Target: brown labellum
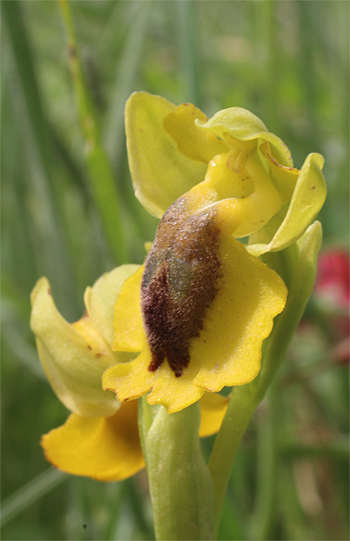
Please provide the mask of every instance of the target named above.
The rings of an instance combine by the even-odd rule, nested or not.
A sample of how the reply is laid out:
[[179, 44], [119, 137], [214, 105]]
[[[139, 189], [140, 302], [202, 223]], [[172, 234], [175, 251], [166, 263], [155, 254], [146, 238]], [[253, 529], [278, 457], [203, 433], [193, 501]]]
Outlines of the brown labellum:
[[180, 377], [190, 361], [190, 341], [198, 336], [203, 326], [206, 311], [216, 296], [220, 271], [220, 263], [218, 258], [219, 230], [215, 218], [215, 210], [211, 210], [192, 216], [187, 213], [184, 201], [180, 199], [166, 212], [159, 225], [155, 241], [147, 258], [141, 288], [141, 302], [144, 322], [152, 356], [152, 361], [148, 367], [149, 371], [156, 371], [166, 359], [176, 377]]

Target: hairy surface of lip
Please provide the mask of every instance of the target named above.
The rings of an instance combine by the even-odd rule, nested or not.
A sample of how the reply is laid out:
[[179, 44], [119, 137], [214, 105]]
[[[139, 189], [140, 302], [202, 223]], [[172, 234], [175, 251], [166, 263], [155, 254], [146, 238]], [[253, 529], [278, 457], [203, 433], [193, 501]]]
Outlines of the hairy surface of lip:
[[141, 290], [141, 303], [144, 323], [148, 338], [152, 357], [148, 370], [155, 372], [166, 359], [176, 377], [180, 377], [190, 361], [190, 341], [198, 336], [203, 326], [206, 311], [212, 303], [216, 295], [220, 273], [220, 263], [218, 258], [219, 230], [215, 218], [215, 209], [194, 215], [189, 215], [186, 211], [186, 203], [180, 199], [172, 205], [160, 222], [155, 241], [146, 261]]

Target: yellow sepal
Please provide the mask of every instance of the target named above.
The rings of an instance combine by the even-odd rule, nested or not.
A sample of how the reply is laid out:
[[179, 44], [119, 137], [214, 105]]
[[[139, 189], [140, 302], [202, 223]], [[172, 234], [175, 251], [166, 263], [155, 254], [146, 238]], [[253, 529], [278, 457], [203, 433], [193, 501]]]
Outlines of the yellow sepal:
[[50, 285], [47, 279], [43, 277], [37, 283], [31, 295], [32, 308], [31, 327], [35, 335], [39, 356], [48, 379], [54, 391], [63, 404], [71, 411], [79, 415], [95, 417], [110, 416], [118, 409], [119, 403], [112, 394], [103, 391], [101, 385], [102, 372], [117, 362], [124, 362], [130, 359], [130, 353], [112, 351], [113, 323], [113, 308], [124, 280], [138, 269], [138, 265], [125, 265], [115, 269], [99, 278], [92, 288], [87, 288], [85, 294], [86, 314], [78, 321], [70, 325], [58, 312], [52, 297]]
[[42, 437], [41, 444], [44, 450], [46, 459], [59, 469], [73, 475], [86, 476], [101, 481], [118, 481], [132, 476], [145, 466], [141, 449], [137, 426], [137, 402], [122, 404], [120, 408], [113, 416], [106, 418], [89, 418], [71, 414], [64, 425], [51, 431]]
[[199, 436], [202, 437], [210, 436], [218, 432], [221, 426], [224, 417], [226, 413], [230, 398], [229, 397], [225, 397], [217, 393], [211, 393], [205, 392], [200, 400], [201, 418], [201, 422], [199, 432]]
[[52, 297], [50, 286], [46, 278], [41, 278], [37, 283], [32, 293], [32, 304], [31, 327], [36, 337], [37, 347], [40, 359], [47, 377], [54, 391], [63, 404], [69, 409], [80, 415], [93, 416], [97, 417], [112, 414], [118, 409], [119, 405], [112, 393], [105, 393], [101, 387], [101, 376], [104, 370], [118, 361], [117, 355], [113, 353], [110, 347], [100, 334], [93, 327], [86, 315], [80, 323], [72, 325], [65, 320], [57, 310]]
[[132, 94], [126, 104], [125, 117], [129, 165], [136, 196], [149, 213], [159, 218], [164, 214], [168, 207], [184, 193], [203, 180], [205, 173], [206, 165], [198, 161], [191, 159], [179, 152], [175, 140], [163, 129], [163, 120], [177, 108], [162, 97], [149, 94], [145, 92], [137, 92]]

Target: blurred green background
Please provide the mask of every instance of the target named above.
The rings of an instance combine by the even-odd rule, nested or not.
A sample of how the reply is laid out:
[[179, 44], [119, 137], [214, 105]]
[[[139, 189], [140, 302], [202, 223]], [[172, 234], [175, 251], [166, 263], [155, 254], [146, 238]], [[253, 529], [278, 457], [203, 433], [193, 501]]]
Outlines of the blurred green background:
[[[104, 272], [125, 261], [141, 263], [145, 255], [143, 243], [153, 239], [157, 221], [146, 213], [133, 195], [126, 154], [123, 114], [126, 99], [134, 90], [145, 90], [165, 97], [176, 104], [190, 100], [209, 116], [224, 107], [239, 106], [250, 109], [291, 148], [296, 167], [300, 167], [309, 151], [321, 152], [325, 157], [324, 173], [328, 184], [328, 198], [320, 217], [324, 226], [324, 247], [347, 247], [348, 241], [349, 10], [347, 1], [109, 1], [85, 0], [70, 2], [85, 86], [76, 70], [73, 87], [67, 43], [67, 28], [57, 1], [2, 1], [1, 79], [2, 141], [2, 441], [2, 538], [10, 540], [45, 540], [152, 539], [154, 534], [145, 472], [125, 482], [105, 484], [61, 474], [45, 463], [39, 443], [41, 435], [64, 422], [68, 414], [49, 387], [41, 369], [29, 325], [29, 295], [37, 279], [44, 274], [49, 278], [56, 304], [68, 321], [78, 320], [83, 311], [83, 291]], [[343, 337], [337, 330], [341, 311], [325, 309], [314, 297], [308, 307], [304, 321], [290, 347], [288, 357], [268, 398], [260, 405], [245, 436], [232, 475], [220, 531], [220, 539], [348, 540], [348, 379], [346, 363], [338, 361], [335, 351]], [[204, 440], [204, 453], [209, 454], [212, 438]], [[91, 136], [95, 143], [95, 152], [88, 146]]]

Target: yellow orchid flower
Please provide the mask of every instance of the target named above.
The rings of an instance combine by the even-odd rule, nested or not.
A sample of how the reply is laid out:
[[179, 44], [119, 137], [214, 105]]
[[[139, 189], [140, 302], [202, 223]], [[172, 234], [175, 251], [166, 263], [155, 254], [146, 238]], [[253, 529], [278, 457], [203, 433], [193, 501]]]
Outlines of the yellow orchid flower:
[[[203, 113], [192, 104], [183, 104], [177, 107], [160, 97], [141, 92], [132, 95], [126, 106], [126, 125], [129, 162], [136, 195], [147, 210], [161, 219], [155, 240], [144, 267], [126, 281], [115, 306], [113, 350], [141, 353], [131, 362], [109, 368], [103, 375], [103, 388], [115, 391], [120, 401], [131, 400], [151, 391], [147, 397], [148, 404], [162, 404], [169, 413], [177, 412], [201, 398], [205, 391], [220, 391], [224, 386], [243, 385], [253, 380], [259, 373], [262, 341], [271, 333], [274, 317], [282, 311], [286, 303], [287, 291], [281, 277], [255, 257], [267, 252], [284, 249], [301, 237], [322, 206], [326, 193], [325, 182], [322, 174], [323, 158], [318, 154], [310, 154], [300, 171], [294, 168], [288, 149], [278, 137], [270, 133], [262, 122], [250, 112], [240, 108], [232, 108], [221, 111], [208, 120]], [[235, 239], [248, 236], [248, 245], [244, 246]]]
[[326, 185], [321, 171], [324, 159], [320, 154], [312, 153], [306, 159], [300, 171], [294, 167], [290, 152], [280, 138], [269, 132], [263, 122], [249, 111], [238, 107], [234, 107], [220, 111], [208, 120], [204, 113], [191, 104], [183, 104], [177, 107], [161, 97], [138, 91], [130, 97], [126, 106], [126, 128], [129, 162], [136, 196], [148, 212], [160, 218], [173, 203], [187, 192], [185, 201], [192, 214], [215, 205], [217, 212], [225, 212], [225, 220], [229, 220], [233, 236], [238, 238], [250, 235], [248, 250], [256, 256], [265, 252], [280, 250], [292, 244], [304, 233], [323, 205], [326, 195]]
[[[88, 287], [84, 296], [86, 311], [83, 317], [71, 325], [60, 315], [54, 303], [48, 279], [42, 278], [38, 281], [31, 295], [32, 308], [31, 327], [35, 335], [40, 359], [51, 386], [62, 403], [72, 412], [65, 424], [43, 436], [42, 443], [46, 458], [56, 467], [71, 474], [86, 476], [102, 481], [115, 481], [127, 478], [145, 466], [137, 428], [137, 403], [120, 403], [111, 392], [102, 390], [101, 379], [104, 370], [116, 363], [123, 364], [133, 357], [129, 352], [112, 352], [113, 330], [113, 308], [124, 281], [138, 269], [138, 265], [124, 265], [100, 277], [92, 288]], [[228, 399], [217, 395], [203, 397], [201, 404], [202, 415], [199, 436], [210, 435], [218, 431], [227, 407]]]

